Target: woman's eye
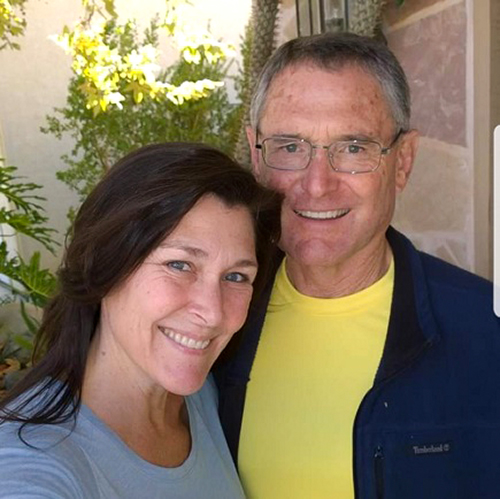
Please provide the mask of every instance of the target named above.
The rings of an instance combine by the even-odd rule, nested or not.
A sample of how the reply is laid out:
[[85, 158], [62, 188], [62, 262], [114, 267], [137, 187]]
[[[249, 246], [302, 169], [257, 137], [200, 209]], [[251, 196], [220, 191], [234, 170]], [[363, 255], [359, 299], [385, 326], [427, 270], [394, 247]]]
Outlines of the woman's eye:
[[188, 271], [190, 270], [190, 266], [187, 262], [181, 261], [169, 261], [171, 262], [167, 262], [167, 266], [172, 269], [174, 270], [181, 271]]
[[250, 281], [249, 277], [245, 274], [238, 272], [233, 272], [228, 274], [227, 274], [224, 279], [225, 280], [227, 281], [239, 283], [250, 282]]

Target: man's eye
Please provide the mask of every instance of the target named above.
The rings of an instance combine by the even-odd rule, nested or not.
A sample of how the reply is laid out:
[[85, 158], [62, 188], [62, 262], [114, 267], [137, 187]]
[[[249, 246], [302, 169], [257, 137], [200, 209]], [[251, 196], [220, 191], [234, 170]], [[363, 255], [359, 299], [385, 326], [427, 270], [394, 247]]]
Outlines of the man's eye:
[[238, 272], [231, 272], [224, 277], [224, 280], [232, 282], [241, 283], [251, 282], [250, 281], [249, 277], [245, 274]]
[[350, 154], [356, 154], [364, 152], [366, 150], [361, 145], [355, 144], [348, 144], [346, 148], [345, 147], [345, 152], [346, 152]]
[[190, 270], [190, 266], [187, 262], [181, 261], [169, 261], [171, 262], [167, 262], [166, 266], [174, 270], [181, 271], [188, 271]]
[[290, 144], [286, 144], [281, 147], [284, 150], [288, 153], [295, 153], [297, 152], [299, 148], [297, 143], [288, 143]]
[[296, 141], [292, 141], [284, 139], [278, 139], [273, 142], [269, 142], [269, 152], [276, 154], [293, 154], [301, 152], [301, 144]]

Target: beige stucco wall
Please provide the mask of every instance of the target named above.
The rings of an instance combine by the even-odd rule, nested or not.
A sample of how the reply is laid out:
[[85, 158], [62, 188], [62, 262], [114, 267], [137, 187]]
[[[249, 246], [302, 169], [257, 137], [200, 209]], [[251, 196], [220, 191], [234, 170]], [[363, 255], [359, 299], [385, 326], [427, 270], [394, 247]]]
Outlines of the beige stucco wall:
[[[71, 140], [58, 141], [52, 136], [42, 134], [39, 130], [54, 107], [64, 105], [68, 80], [70, 76], [70, 59], [47, 36], [61, 32], [62, 26], [75, 22], [81, 10], [81, 0], [56, 0], [46, 1], [30, 0], [27, 4], [27, 19], [28, 25], [25, 36], [20, 41], [23, 48], [19, 51], [3, 50], [0, 54], [0, 124], [8, 163], [15, 165], [29, 180], [44, 185], [43, 194], [47, 199], [46, 206], [51, 225], [60, 231], [59, 240], [62, 240], [67, 225], [66, 214], [68, 207], [77, 200], [66, 186], [55, 178], [55, 171], [65, 168], [59, 156], [71, 150]], [[251, 0], [192, 0], [194, 7], [189, 13], [189, 24], [205, 26], [210, 19], [211, 29], [216, 36], [239, 45], [241, 35], [250, 13]], [[144, 24], [156, 12], [162, 12], [165, 0], [144, 0], [140, 2], [116, 0], [117, 10], [127, 18], [135, 17]], [[26, 239], [19, 242], [23, 253], [26, 257], [35, 249], [41, 249], [38, 244]], [[53, 257], [44, 253], [44, 263], [55, 267], [60, 256]]]

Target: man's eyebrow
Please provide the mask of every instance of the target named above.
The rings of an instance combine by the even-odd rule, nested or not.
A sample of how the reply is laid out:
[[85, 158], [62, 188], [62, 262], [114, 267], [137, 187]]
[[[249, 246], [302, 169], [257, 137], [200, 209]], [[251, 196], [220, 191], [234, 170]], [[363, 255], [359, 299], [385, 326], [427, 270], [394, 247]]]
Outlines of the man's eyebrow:
[[374, 136], [368, 135], [364, 133], [358, 133], [352, 134], [353, 133], [349, 134], [342, 135], [336, 138], [335, 141], [352, 141], [356, 140], [367, 141], [379, 141]]
[[[363, 141], [379, 141], [377, 137], [372, 136], [365, 133], [350, 133], [337, 136], [331, 139], [329, 143], [332, 143], [340, 141], [352, 141], [356, 140]], [[282, 139], [303, 139], [311, 142], [310, 139], [306, 138], [299, 134], [289, 133], [276, 133], [269, 136], [269, 138]]]
[[300, 139], [304, 138], [299, 134], [289, 133], [275, 133], [268, 136], [271, 138], [295, 138]]

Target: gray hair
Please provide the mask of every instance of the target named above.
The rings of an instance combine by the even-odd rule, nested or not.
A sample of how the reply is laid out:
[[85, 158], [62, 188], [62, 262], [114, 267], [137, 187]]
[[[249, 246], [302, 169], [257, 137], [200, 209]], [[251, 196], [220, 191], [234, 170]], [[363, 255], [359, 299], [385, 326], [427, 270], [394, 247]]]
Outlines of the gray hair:
[[256, 86], [250, 108], [250, 117], [252, 128], [257, 129], [263, 113], [270, 87], [275, 78], [286, 68], [293, 65], [308, 63], [330, 71], [337, 71], [348, 65], [356, 65], [371, 74], [380, 84], [392, 114], [397, 130], [409, 131], [410, 113], [410, 93], [405, 73], [393, 53], [382, 43], [370, 38], [349, 33], [325, 34], [296, 38], [289, 41], [279, 47], [269, 59], [263, 69]]

